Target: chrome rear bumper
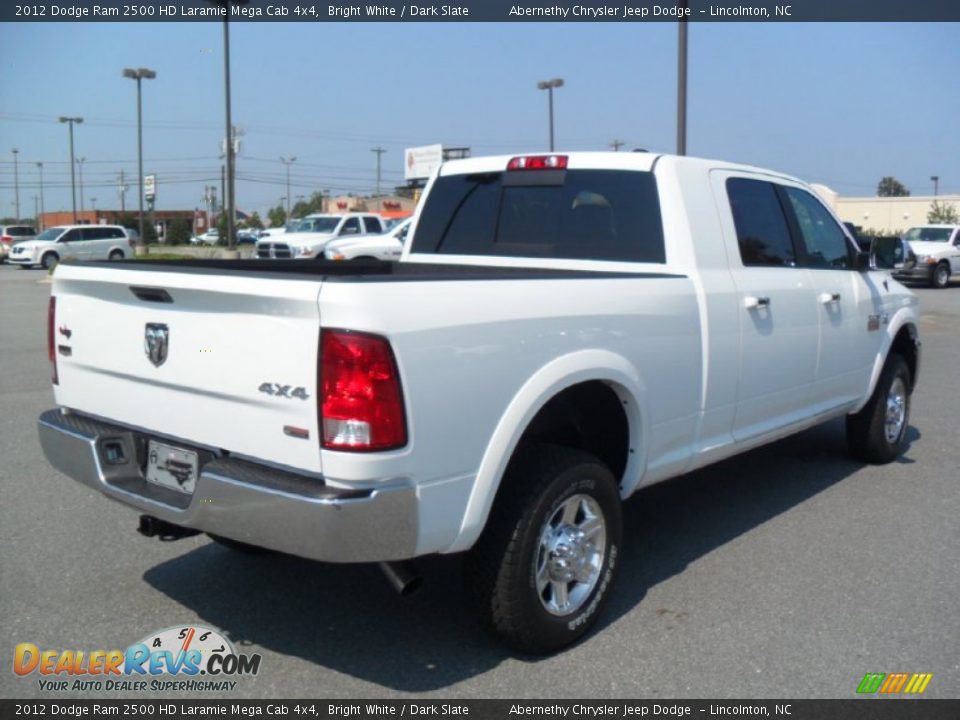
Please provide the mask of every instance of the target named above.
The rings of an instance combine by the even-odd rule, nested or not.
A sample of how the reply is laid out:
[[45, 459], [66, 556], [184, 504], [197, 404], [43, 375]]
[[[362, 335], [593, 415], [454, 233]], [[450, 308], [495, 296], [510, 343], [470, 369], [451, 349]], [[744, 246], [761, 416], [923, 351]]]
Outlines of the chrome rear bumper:
[[327, 486], [322, 478], [288, 472], [186, 446], [199, 454], [200, 467], [194, 494], [188, 495], [146, 481], [144, 474], [146, 447], [149, 435], [55, 408], [42, 414], [37, 422], [41, 444], [48, 461], [59, 471], [125, 505], [177, 525], [316, 560], [332, 562], [366, 562], [408, 559], [414, 555], [417, 539], [417, 496], [413, 484], [394, 484], [374, 489], [344, 489]]

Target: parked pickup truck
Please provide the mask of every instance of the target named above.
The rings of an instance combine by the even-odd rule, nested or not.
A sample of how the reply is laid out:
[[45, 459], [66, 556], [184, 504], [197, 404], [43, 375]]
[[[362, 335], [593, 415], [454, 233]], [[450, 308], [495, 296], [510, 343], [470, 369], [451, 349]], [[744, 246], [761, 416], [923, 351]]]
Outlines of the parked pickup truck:
[[350, 213], [343, 215], [330, 215], [320, 214], [310, 215], [300, 220], [295, 228], [281, 234], [261, 238], [256, 244], [256, 257], [264, 259], [301, 259], [316, 258], [323, 259], [324, 248], [331, 242], [341, 238], [350, 238], [368, 234], [377, 234], [385, 232], [385, 225], [380, 215], [369, 213]]
[[942, 224], [931, 224], [911, 228], [903, 235], [915, 256], [915, 263], [897, 269], [893, 274], [898, 280], [921, 280], [940, 290], [949, 287], [951, 275], [960, 275], [960, 225]]
[[380, 562], [399, 588], [415, 579], [408, 560], [428, 554], [465, 552], [474, 593], [491, 625], [512, 646], [541, 653], [575, 642], [592, 625], [610, 592], [622, 555], [621, 502], [641, 489], [833, 418], [844, 417], [851, 452], [868, 463], [890, 462], [903, 450], [920, 358], [917, 298], [883, 271], [877, 271], [807, 184], [778, 173], [723, 162], [641, 153], [572, 153], [467, 159], [444, 163], [429, 183], [400, 263], [253, 260], [62, 264], [54, 275], [47, 328], [56, 407], [39, 417], [39, 434], [47, 459], [60, 471], [141, 513], [141, 531], [171, 537], [202, 531], [235, 548], [259, 547], [330, 562]]

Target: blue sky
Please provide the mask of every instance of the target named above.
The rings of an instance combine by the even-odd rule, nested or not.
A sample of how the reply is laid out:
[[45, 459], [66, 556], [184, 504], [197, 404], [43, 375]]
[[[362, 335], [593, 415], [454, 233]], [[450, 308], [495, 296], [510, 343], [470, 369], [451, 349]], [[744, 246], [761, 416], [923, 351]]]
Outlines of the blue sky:
[[[605, 149], [615, 137], [632, 147], [671, 152], [675, 149], [677, 28], [671, 23], [488, 24], [256, 23], [231, 23], [233, 121], [246, 132], [238, 162], [237, 207], [263, 212], [287, 192], [281, 155], [298, 157], [290, 172], [294, 198], [322, 189], [367, 193], [375, 187], [375, 146], [382, 146], [384, 188], [402, 182], [403, 148], [434, 143], [472, 147], [474, 155], [543, 150], [547, 143], [547, 94], [536, 89], [536, 81], [561, 76], [567, 84], [555, 94], [557, 150]], [[940, 193], [960, 193], [960, 93], [956, 92], [960, 53], [956, 24], [754, 24], [692, 23], [689, 36], [689, 154], [757, 164], [827, 184], [844, 195], [872, 195], [881, 176], [894, 175], [916, 194], [932, 194], [931, 175], [940, 175]], [[222, 23], [181, 23], [28, 23], [4, 25], [0, 49], [0, 217], [13, 214], [13, 148], [18, 147], [21, 215], [31, 215], [38, 190], [37, 160], [44, 163], [45, 209], [70, 209], [68, 133], [61, 114], [86, 118], [76, 129], [76, 155], [83, 158], [85, 207], [119, 208], [116, 177], [121, 169], [136, 177], [136, 83], [121, 77], [122, 67], [152, 67], [159, 77], [143, 83], [145, 172], [158, 174], [158, 208], [198, 208], [205, 184], [219, 184], [223, 110]], [[128, 208], [137, 205], [133, 188], [126, 197]]]

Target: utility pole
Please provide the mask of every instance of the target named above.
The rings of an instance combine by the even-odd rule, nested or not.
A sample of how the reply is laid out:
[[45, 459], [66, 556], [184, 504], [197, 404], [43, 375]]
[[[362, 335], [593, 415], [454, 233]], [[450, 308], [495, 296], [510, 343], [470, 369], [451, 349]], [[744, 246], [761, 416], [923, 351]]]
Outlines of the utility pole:
[[[222, 163], [221, 168], [221, 196], [220, 194], [221, 201], [220, 206], [222, 211], [225, 206], [226, 194], [225, 196], [226, 171], [225, 167]], [[216, 210], [216, 204], [214, 204], [215, 212]]]
[[615, 152], [618, 152], [620, 147], [621, 147], [626, 143], [617, 139], [615, 139], [608, 144], [613, 148]]
[[[39, 172], [40, 204], [40, 218], [45, 214], [44, 205], [44, 196], [43, 173], [43, 162], [35, 162]], [[42, 223], [38, 217], [38, 225], [41, 225], [40, 230], [43, 231]]]
[[34, 204], [34, 221], [35, 225], [39, 225], [39, 217], [38, 200], [38, 196], [34, 194], [33, 198]]
[[[379, 198], [381, 193], [381, 157], [387, 150], [379, 146], [370, 150], [375, 153], [377, 156], [376, 175], [376, 197]], [[378, 209], [379, 207], [379, 200], [378, 202]]]
[[931, 181], [933, 181], [934, 185], [934, 197], [938, 197], [938, 192], [939, 176], [930, 176]]
[[18, 181], [18, 158], [19, 150], [13, 147], [12, 151], [14, 159], [14, 170], [15, 192], [15, 207], [16, 221], [19, 223], [20, 219], [19, 186]]

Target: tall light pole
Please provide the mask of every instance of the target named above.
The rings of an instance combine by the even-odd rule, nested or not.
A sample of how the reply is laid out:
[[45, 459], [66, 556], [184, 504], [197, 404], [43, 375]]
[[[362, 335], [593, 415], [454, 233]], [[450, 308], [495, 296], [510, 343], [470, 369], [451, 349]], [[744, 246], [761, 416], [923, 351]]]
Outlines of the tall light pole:
[[226, 138], [226, 184], [224, 202], [227, 219], [228, 249], [235, 250], [235, 190], [234, 146], [233, 142], [234, 136], [232, 124], [229, 35], [229, 16], [233, 5], [244, 5], [249, 4], [250, 0], [209, 0], [215, 4], [224, 8], [223, 21], [224, 57], [225, 118]]
[[[681, 156], [686, 155], [687, 101], [687, 41], [688, 23], [685, 19], [681, 19], [678, 24], [678, 81], [677, 104], [677, 154]], [[685, 10], [688, 4], [687, 0], [683, 0], [681, 6]]]
[[281, 156], [280, 161], [285, 165], [286, 171], [286, 179], [287, 219], [289, 222], [291, 211], [290, 177], [290, 165], [295, 162], [297, 158], [294, 156], [287, 158]]
[[15, 192], [15, 207], [16, 221], [19, 222], [20, 218], [19, 190], [18, 177], [18, 158], [19, 150], [13, 147], [12, 151], [14, 159], [14, 170]]
[[156, 79], [156, 72], [147, 68], [125, 68], [122, 72], [123, 77], [135, 80], [137, 84], [137, 109], [138, 163], [138, 180], [137, 184], [138, 192], [139, 226], [139, 243], [143, 244], [145, 240], [143, 201], [143, 181], [142, 138], [142, 107], [141, 84], [142, 79]]
[[537, 83], [537, 88], [541, 90], [548, 90], [549, 133], [549, 148], [552, 153], [554, 150], [554, 120], [553, 97], [553, 89], [565, 86], [563, 78], [555, 78], [545, 81], [541, 81]]
[[[379, 198], [381, 194], [381, 157], [383, 153], [387, 152], [387, 150], [379, 146], [370, 150], [377, 154], [376, 174], [376, 197]], [[378, 201], [378, 210], [379, 208], [379, 199]]]
[[77, 221], [76, 202], [76, 194], [75, 175], [74, 168], [75, 164], [74, 157], [74, 125], [83, 123], [83, 117], [74, 117], [60, 116], [59, 123], [69, 123], [69, 137], [70, 159], [71, 178], [72, 210], [73, 222], [75, 225]]
[[938, 197], [938, 192], [939, 176], [934, 175], [930, 177], [930, 179], [934, 184], [934, 197]]
[[[36, 162], [39, 174], [39, 185], [40, 193], [39, 197], [40, 205], [40, 217], [42, 218], [45, 212], [44, 207], [44, 197], [43, 174], [43, 162]], [[38, 218], [38, 224], [41, 225], [40, 230], [43, 230], [42, 223]]]
[[79, 175], [80, 203], [80, 211], [82, 215], [85, 211], [84, 198], [83, 169], [83, 165], [86, 160], [85, 156], [76, 159]]

